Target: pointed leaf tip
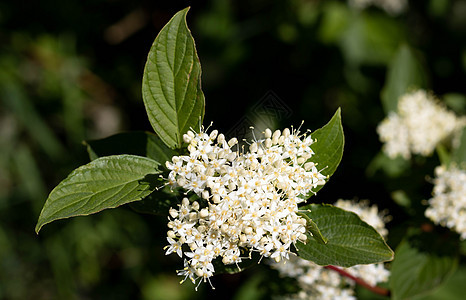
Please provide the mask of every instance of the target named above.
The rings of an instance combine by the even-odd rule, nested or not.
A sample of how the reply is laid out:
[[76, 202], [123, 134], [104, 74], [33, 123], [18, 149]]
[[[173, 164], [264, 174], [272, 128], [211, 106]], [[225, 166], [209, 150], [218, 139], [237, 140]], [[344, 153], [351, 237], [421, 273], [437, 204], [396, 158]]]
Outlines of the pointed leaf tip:
[[183, 142], [181, 137], [191, 128], [197, 128], [199, 121], [203, 119], [205, 103], [204, 95], [201, 88], [201, 67], [193, 38], [186, 22], [186, 17], [189, 6], [175, 14], [169, 22], [165, 25], [157, 36], [149, 52], [147, 61], [144, 71], [142, 89], [143, 99], [149, 120], [154, 130], [164, 143], [171, 148], [181, 148]]
[[156, 188], [159, 163], [149, 158], [132, 155], [116, 155], [98, 158], [88, 164], [75, 169], [70, 175], [53, 189], [44, 205], [35, 228], [36, 234], [46, 224], [59, 219], [92, 214], [108, 208], [114, 208], [130, 202], [140, 200], [147, 196]]

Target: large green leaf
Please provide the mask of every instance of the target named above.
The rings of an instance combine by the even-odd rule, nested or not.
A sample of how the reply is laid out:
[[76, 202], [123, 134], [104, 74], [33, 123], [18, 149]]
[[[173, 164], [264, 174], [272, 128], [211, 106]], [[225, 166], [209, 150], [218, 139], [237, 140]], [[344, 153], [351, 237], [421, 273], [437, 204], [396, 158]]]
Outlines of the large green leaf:
[[150, 122], [155, 131], [164, 143], [171, 148], [180, 148], [183, 142], [182, 135], [191, 128], [198, 128], [204, 115], [205, 100], [201, 87], [201, 68], [195, 47], [194, 40], [186, 24], [186, 17], [189, 7], [176, 14], [158, 34], [150, 50], [144, 72], [142, 87], [143, 99]]
[[301, 258], [312, 261], [320, 265], [335, 265], [344, 267], [348, 267], [359, 264], [368, 264], [392, 260], [393, 256], [393, 252], [387, 245], [378, 232], [372, 227], [360, 219], [355, 213], [349, 212], [331, 205], [324, 205], [312, 204], [303, 208], [311, 211], [304, 212], [316, 223], [322, 234], [328, 241], [325, 245], [308, 236], [306, 244], [299, 242], [297, 244], [298, 254]]
[[[329, 122], [321, 128], [311, 133], [312, 138], [317, 141], [311, 147], [315, 153], [310, 160], [318, 165], [318, 169], [322, 169], [321, 173], [324, 175], [329, 176], [333, 175], [342, 159], [344, 146], [344, 136], [341, 121], [341, 112], [339, 108]], [[312, 191], [316, 192], [322, 188], [321, 185]], [[314, 195], [311, 192], [308, 196]]]
[[75, 170], [64, 180], [55, 187], [50, 194], [43, 208], [36, 226], [36, 232], [38, 233], [43, 225], [59, 219], [92, 214], [108, 208], [113, 208], [134, 201], [140, 200], [148, 195], [155, 189], [156, 185], [159, 163], [151, 159], [143, 157], [131, 155], [117, 155], [99, 158]]
[[163, 164], [167, 161], [171, 160], [172, 156], [176, 155], [175, 151], [169, 148], [155, 135], [148, 132], [137, 131], [135, 132], [131, 132], [119, 133], [103, 139], [86, 141], [83, 143], [86, 145], [91, 161], [99, 157], [114, 155], [127, 154], [142, 156], [145, 156]]
[[426, 296], [415, 297], [416, 300], [458, 300], [464, 298], [465, 289], [464, 285], [466, 281], [466, 267], [462, 267], [458, 268], [454, 274], [446, 280], [444, 284], [430, 294]]
[[[450, 276], [457, 266], [458, 261], [456, 255], [441, 255], [428, 252], [431, 249], [425, 249], [421, 250], [414, 246], [409, 241], [404, 241], [397, 247], [394, 261], [393, 261], [391, 268], [390, 286], [392, 294], [392, 299], [410, 299], [416, 296], [430, 293], [436, 288], [440, 286]], [[430, 247], [430, 245], [425, 246]]]
[[382, 102], [384, 109], [387, 114], [391, 111], [396, 111], [399, 97], [412, 89], [419, 88], [427, 88], [427, 79], [426, 72], [422, 64], [412, 50], [406, 45], [401, 45], [396, 54], [394, 59], [389, 67], [386, 81], [381, 94]]

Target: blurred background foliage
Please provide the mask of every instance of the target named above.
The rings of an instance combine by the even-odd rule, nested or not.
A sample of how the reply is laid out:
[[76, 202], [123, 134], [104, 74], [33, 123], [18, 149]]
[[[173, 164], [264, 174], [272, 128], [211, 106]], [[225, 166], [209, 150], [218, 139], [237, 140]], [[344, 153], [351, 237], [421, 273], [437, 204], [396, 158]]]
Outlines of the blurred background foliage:
[[[214, 121], [214, 127], [224, 132], [236, 131], [246, 116], [257, 124], [257, 107], [266, 103], [270, 95], [287, 113], [269, 116], [276, 127], [297, 126], [304, 119], [306, 128], [318, 128], [325, 124], [338, 107], [342, 107], [346, 144], [343, 161], [332, 179], [313, 201], [333, 203], [338, 199], [369, 199], [392, 215], [390, 245], [396, 247], [413, 216], [423, 216], [412, 211], [422, 208], [422, 200], [430, 198], [432, 187], [425, 179], [439, 162], [437, 157], [417, 158], [410, 164], [388, 160], [382, 156], [375, 128], [385, 115], [380, 96], [389, 67], [400, 47], [409, 47], [421, 64], [425, 77], [425, 85], [459, 114], [465, 114], [466, 34], [466, 0], [449, 0], [409, 1], [409, 8], [402, 14], [393, 16], [375, 7], [359, 10], [350, 7], [346, 1], [292, 0], [241, 0], [171, 1], [73, 0], [60, 2], [46, 0], [42, 1], [2, 1], [0, 8], [0, 299], [200, 299], [210, 296], [225, 299], [255, 299], [284, 288], [274, 284], [266, 267], [259, 266], [237, 275], [217, 275], [213, 281], [216, 291], [203, 284], [197, 294], [189, 283], [180, 286], [174, 270], [183, 268], [178, 258], [164, 255], [166, 219], [147, 215], [139, 215], [125, 207], [91, 216], [55, 222], [35, 236], [34, 225], [49, 191], [73, 169], [89, 161], [82, 140], [102, 138], [121, 131], [152, 130], [146, 117], [141, 96], [141, 78], [148, 50], [157, 33], [177, 10], [192, 5], [187, 21], [194, 36], [203, 69], [203, 89], [206, 96], [206, 122]], [[464, 282], [465, 269], [461, 266], [452, 278], [453, 282]], [[449, 289], [437, 290], [440, 296], [428, 299], [446, 299]], [[360, 298], [373, 299], [364, 291], [359, 291]], [[403, 189], [407, 178], [412, 178], [408, 190]]]

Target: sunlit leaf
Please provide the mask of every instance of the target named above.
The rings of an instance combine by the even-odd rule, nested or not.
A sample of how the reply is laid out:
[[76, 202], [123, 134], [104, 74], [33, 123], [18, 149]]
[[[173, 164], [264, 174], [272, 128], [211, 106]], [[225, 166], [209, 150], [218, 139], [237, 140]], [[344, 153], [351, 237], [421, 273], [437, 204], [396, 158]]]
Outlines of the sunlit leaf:
[[159, 171], [158, 169], [159, 163], [151, 159], [143, 157], [131, 155], [117, 155], [99, 158], [86, 165], [80, 167], [73, 171], [66, 179], [61, 182], [53, 189], [45, 203], [36, 226], [36, 232], [39, 232], [43, 225], [59, 219], [92, 214], [108, 208], [114, 208], [133, 201], [141, 200], [152, 192], [156, 187], [156, 183]]
[[198, 128], [203, 119], [205, 102], [203, 93], [201, 89], [201, 68], [194, 41], [186, 23], [186, 17], [189, 7], [176, 14], [158, 34], [150, 50], [144, 72], [142, 87], [143, 98], [149, 120], [154, 130], [164, 143], [171, 148], [180, 148], [183, 142], [182, 135], [192, 128]]

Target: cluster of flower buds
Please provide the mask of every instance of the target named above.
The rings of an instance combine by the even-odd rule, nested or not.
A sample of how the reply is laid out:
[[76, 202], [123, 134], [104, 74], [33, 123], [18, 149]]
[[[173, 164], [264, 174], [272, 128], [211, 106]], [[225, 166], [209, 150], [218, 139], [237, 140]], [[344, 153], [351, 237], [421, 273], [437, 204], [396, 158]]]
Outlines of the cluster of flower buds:
[[427, 156], [433, 152], [438, 143], [451, 136], [466, 124], [464, 118], [458, 118], [454, 113], [449, 111], [439, 103], [429, 94], [423, 90], [419, 90], [414, 92], [403, 95], [399, 100], [397, 113], [392, 112], [379, 125], [377, 129], [381, 141], [385, 143], [384, 147], [384, 151], [390, 158], [394, 158], [399, 155], [406, 159], [410, 158], [412, 154]]
[[297, 215], [299, 205], [317, 186], [325, 184], [327, 178], [319, 172], [312, 160], [313, 153], [311, 146], [314, 142], [308, 132], [302, 134], [297, 130], [273, 131], [266, 129], [262, 139], [252, 141], [247, 152], [244, 148], [234, 151], [233, 148], [239, 148], [236, 137], [227, 141], [223, 135], [214, 130], [208, 134], [202, 130], [199, 134], [191, 131], [184, 135], [184, 140], [188, 145], [189, 156], [175, 156], [166, 165], [170, 172], [167, 180], [171, 186], [183, 188], [186, 192], [193, 192], [199, 197], [198, 201], [190, 201], [186, 197], [178, 207], [170, 209], [167, 254], [175, 252], [185, 260], [185, 268], [178, 273], [194, 281], [198, 278], [207, 279], [215, 273], [213, 259], [221, 260], [225, 265], [238, 264], [244, 259], [250, 258], [252, 252], [257, 252], [262, 257], [270, 257], [278, 261], [289, 258], [290, 246], [298, 241], [306, 242], [306, 220]]
[[429, 208], [425, 211], [425, 215], [437, 224], [450, 228], [456, 231], [461, 235], [461, 239], [466, 239], [466, 171], [452, 165], [447, 169], [444, 165], [436, 167], [435, 171], [436, 177], [434, 180], [433, 198], [429, 199]]

